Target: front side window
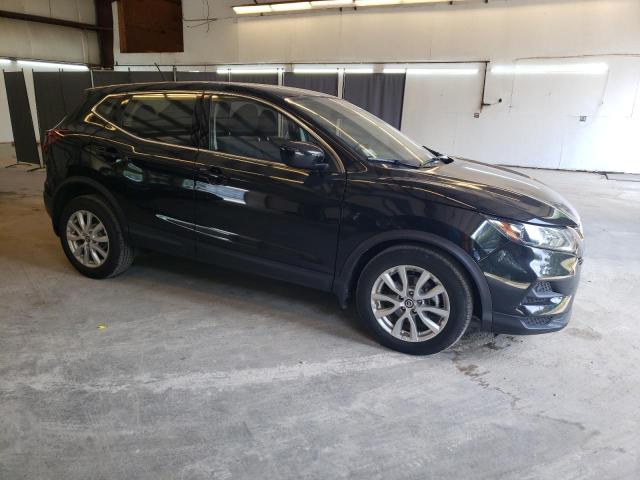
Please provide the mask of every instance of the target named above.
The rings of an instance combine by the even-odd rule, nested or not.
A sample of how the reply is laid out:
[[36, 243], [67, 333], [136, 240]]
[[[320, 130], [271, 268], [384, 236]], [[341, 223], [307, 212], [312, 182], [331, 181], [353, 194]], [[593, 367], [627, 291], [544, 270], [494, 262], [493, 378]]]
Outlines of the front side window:
[[141, 93], [130, 95], [119, 95], [109, 96], [96, 106], [95, 111], [101, 116], [113, 124], [138, 137], [149, 140], [184, 146], [197, 146], [196, 139], [197, 127], [194, 116], [194, 110], [199, 94], [193, 93]]
[[209, 146], [210, 150], [229, 154], [281, 163], [280, 148], [286, 141], [303, 141], [317, 143], [310, 133], [295, 122], [272, 107], [250, 99], [228, 96], [213, 96], [211, 100], [209, 119]]

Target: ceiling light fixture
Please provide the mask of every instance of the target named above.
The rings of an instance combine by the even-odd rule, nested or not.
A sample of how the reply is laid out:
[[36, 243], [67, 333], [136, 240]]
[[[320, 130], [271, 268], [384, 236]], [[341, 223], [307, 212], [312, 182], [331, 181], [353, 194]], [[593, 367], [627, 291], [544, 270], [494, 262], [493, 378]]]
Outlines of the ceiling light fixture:
[[0, 64], [10, 64], [12, 60], [4, 58], [0, 58]]
[[435, 75], [464, 76], [474, 75], [478, 74], [479, 70], [478, 68], [446, 68], [435, 67], [431, 68], [407, 68], [407, 74], [422, 75]]
[[222, 67], [218, 67], [216, 70], [216, 73], [221, 74], [227, 74], [229, 73], [234, 74], [278, 74], [282, 67], [246, 67], [240, 66], [236, 67], [232, 66], [226, 66]]
[[509, 65], [502, 65], [491, 67], [491, 73], [498, 75], [522, 75], [567, 74], [596, 75], [603, 74], [608, 71], [608, 63], [577, 63], [555, 64], [531, 64]]
[[332, 66], [325, 66], [327, 67], [319, 66], [299, 66], [293, 66], [293, 73], [298, 74], [337, 74], [338, 67]]
[[374, 72], [374, 71], [373, 67], [344, 67], [344, 73], [351, 74], [370, 74]]
[[269, 13], [285, 13], [295, 11], [302, 11], [337, 8], [352, 7], [368, 7], [383, 6], [402, 5], [400, 4], [411, 5], [441, 3], [451, 3], [453, 0], [313, 0], [309, 1], [297, 1], [256, 4], [243, 5], [231, 7], [237, 15], [253, 15]]
[[270, 5], [247, 5], [243, 6], [234, 6], [233, 9], [235, 13], [239, 15], [248, 14], [254, 14], [267, 13], [272, 11]]
[[346, 6], [353, 5], [353, 0], [315, 0], [310, 2], [313, 8], [323, 8], [342, 7]]
[[18, 60], [17, 62], [19, 66], [26, 67], [34, 69], [41, 68], [47, 68], [68, 70], [83, 71], [87, 71], [88, 67], [85, 65], [76, 64], [56, 63], [36, 61], [24, 60]]
[[409, 75], [428, 75], [437, 76], [441, 75], [450, 76], [467, 76], [476, 75], [479, 73], [479, 69], [474, 67], [444, 67], [440, 66], [422, 67], [415, 67], [390, 65], [383, 68], [383, 73], [388, 74], [401, 74], [405, 73]]
[[403, 3], [402, 0], [355, 0], [355, 5], [359, 7], [374, 6], [394, 5]]
[[295, 2], [287, 3], [271, 4], [272, 11], [276, 12], [295, 11], [304, 10], [308, 10], [312, 8], [311, 3], [307, 1], [305, 2]]
[[404, 4], [419, 4], [438, 3], [449, 3], [453, 0], [402, 0], [401, 3]]

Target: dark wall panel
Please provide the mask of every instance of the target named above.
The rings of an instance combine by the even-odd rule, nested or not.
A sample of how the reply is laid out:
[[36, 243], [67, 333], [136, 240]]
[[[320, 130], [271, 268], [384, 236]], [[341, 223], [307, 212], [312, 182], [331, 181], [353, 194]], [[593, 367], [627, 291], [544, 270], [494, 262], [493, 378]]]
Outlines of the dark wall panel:
[[283, 84], [286, 86], [311, 90], [320, 92], [336, 96], [338, 92], [338, 78], [337, 74], [333, 75], [329, 74], [303, 74], [288, 72], [284, 74]]
[[101, 86], [131, 83], [161, 82], [166, 81], [173, 81], [173, 71], [155, 71], [151, 70], [147, 71], [98, 71], [93, 71], [94, 80], [94, 84], [96, 87]]
[[33, 72], [33, 78], [39, 127], [40, 141], [43, 142], [45, 131], [54, 127], [68, 114], [72, 112], [84, 99], [86, 89], [91, 87], [91, 80], [89, 72]]
[[131, 83], [130, 78], [130, 72], [126, 71], [114, 71], [107, 70], [103, 71], [93, 71], [94, 86], [98, 87], [100, 86], [113, 85], [127, 83]]
[[33, 124], [27, 93], [23, 71], [15, 72], [6, 72], [5, 70], [4, 75], [7, 98], [15, 146], [17, 161], [23, 163], [40, 164]]
[[44, 140], [44, 132], [49, 129], [53, 128], [65, 115], [65, 109], [62, 85], [59, 72], [33, 72], [33, 78], [39, 129], [39, 134], [41, 145]]
[[161, 71], [163, 72], [157, 71], [130, 71], [130, 82], [133, 83], [158, 82], [169, 81], [173, 81], [173, 71]]
[[176, 72], [178, 82], [179, 81], [228, 81], [228, 75], [217, 74], [216, 72], [198, 72], [180, 71]]
[[61, 72], [62, 83], [62, 89], [65, 107], [65, 114], [68, 114], [75, 110], [85, 99], [85, 90], [91, 87], [91, 76], [89, 72]]
[[400, 129], [405, 83], [405, 74], [391, 74], [376, 73], [372, 74], [346, 74], [344, 80], [344, 99], [372, 113], [395, 127]]

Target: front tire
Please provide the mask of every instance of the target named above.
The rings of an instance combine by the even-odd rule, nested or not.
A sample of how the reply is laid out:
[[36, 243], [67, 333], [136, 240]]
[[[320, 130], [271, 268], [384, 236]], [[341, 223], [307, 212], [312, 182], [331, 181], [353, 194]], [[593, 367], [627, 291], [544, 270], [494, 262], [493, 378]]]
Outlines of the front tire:
[[450, 258], [430, 248], [404, 245], [390, 248], [375, 256], [364, 268], [358, 281], [356, 296], [357, 309], [360, 317], [382, 345], [404, 353], [419, 355], [434, 354], [450, 347], [462, 336], [470, 323], [473, 307], [473, 299], [469, 283], [462, 269]]
[[101, 197], [97, 195], [86, 195], [72, 199], [65, 207], [60, 218], [60, 238], [63, 249], [69, 261], [79, 272], [88, 277], [98, 279], [113, 277], [125, 271], [132, 264], [134, 257], [134, 250], [124, 236], [123, 229], [108, 203]]

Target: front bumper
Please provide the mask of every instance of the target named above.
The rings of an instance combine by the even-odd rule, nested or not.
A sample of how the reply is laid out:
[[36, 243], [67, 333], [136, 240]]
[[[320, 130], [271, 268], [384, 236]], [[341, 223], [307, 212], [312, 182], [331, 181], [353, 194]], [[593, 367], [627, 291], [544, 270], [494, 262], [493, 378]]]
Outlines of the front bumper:
[[568, 325], [571, 313], [570, 309], [564, 313], [550, 316], [534, 317], [535, 316], [525, 317], [495, 313], [494, 312], [491, 331], [495, 333], [519, 335], [528, 335], [555, 332], [560, 330]]
[[575, 295], [579, 282], [580, 270], [582, 262], [582, 247], [575, 253], [560, 252], [524, 246], [509, 241], [479, 262], [491, 291], [493, 306], [493, 318], [490, 330], [496, 333], [521, 334], [535, 334], [551, 332], [560, 330], [568, 324]]

